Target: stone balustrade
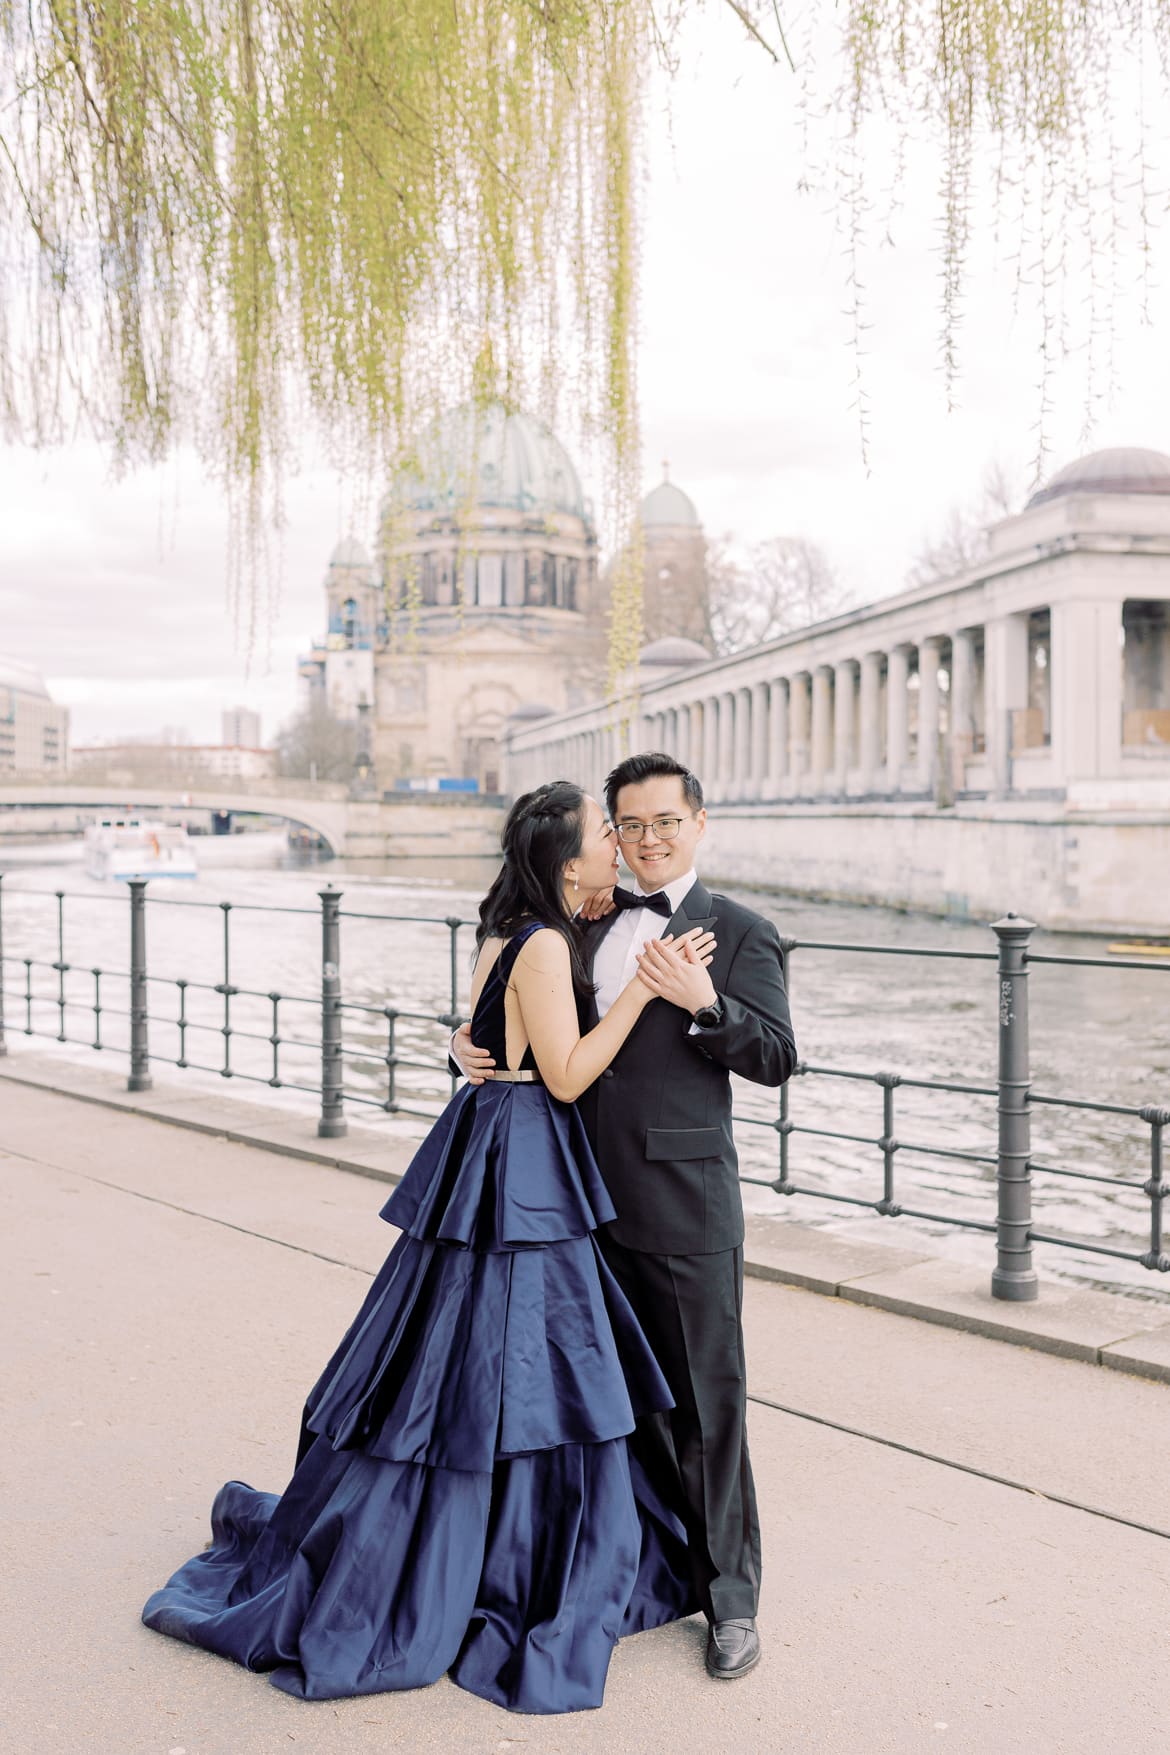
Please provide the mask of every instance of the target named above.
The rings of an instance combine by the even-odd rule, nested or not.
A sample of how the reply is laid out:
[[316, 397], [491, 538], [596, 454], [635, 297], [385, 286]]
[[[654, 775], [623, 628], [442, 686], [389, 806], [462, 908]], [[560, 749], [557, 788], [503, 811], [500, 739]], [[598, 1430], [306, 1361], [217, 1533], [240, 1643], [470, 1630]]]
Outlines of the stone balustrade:
[[513, 727], [506, 740], [506, 789], [514, 795], [557, 773], [577, 778], [596, 793], [623, 749], [665, 748], [699, 772], [712, 803], [759, 805], [792, 801], [837, 804], [882, 799], [945, 806], [966, 799], [1091, 797], [1095, 808], [1170, 803], [1170, 493], [1084, 492], [1051, 495], [991, 529], [986, 557], [966, 574], [900, 593], [736, 655], [669, 671], [643, 670], [633, 722], [621, 725], [619, 704], [608, 700]]

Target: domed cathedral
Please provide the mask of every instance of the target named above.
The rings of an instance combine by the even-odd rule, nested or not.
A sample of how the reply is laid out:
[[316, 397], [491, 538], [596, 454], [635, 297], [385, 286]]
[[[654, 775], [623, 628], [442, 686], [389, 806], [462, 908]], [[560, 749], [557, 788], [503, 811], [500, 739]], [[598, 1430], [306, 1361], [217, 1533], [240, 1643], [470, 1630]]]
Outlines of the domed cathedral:
[[326, 641], [301, 662], [301, 674], [340, 717], [357, 716], [363, 695], [374, 711], [371, 740], [379, 789], [474, 780], [482, 792], [498, 792], [501, 737], [507, 720], [537, 703], [544, 712], [562, 711], [596, 697], [605, 684], [606, 631], [599, 595], [597, 535], [573, 460], [548, 428], [534, 418], [494, 405], [454, 410], [426, 432], [403, 462], [380, 509], [376, 566], [351, 538], [334, 551], [325, 580], [330, 624]]
[[651, 644], [675, 638], [699, 644], [709, 656], [712, 649], [706, 540], [696, 507], [688, 495], [669, 479], [669, 463], [663, 462], [663, 480], [642, 499], [637, 516], [643, 551], [643, 638]]

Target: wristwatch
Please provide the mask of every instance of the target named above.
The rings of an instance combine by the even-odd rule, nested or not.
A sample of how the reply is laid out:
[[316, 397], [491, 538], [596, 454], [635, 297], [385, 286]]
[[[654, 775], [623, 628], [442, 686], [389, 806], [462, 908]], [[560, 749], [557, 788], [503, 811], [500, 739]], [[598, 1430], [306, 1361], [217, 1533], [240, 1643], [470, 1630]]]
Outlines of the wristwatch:
[[725, 1015], [725, 1005], [721, 996], [717, 995], [714, 1001], [701, 1007], [693, 1013], [694, 1023], [701, 1029], [713, 1029], [723, 1022]]

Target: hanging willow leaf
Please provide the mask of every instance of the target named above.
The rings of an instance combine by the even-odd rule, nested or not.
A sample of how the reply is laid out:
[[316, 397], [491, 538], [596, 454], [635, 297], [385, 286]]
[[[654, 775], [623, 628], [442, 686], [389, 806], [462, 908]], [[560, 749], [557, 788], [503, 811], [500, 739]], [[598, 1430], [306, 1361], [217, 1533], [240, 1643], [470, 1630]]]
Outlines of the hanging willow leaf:
[[[0, 0], [0, 402], [7, 433], [33, 443], [59, 442], [84, 422], [124, 462], [161, 458], [177, 441], [191, 442], [231, 490], [244, 536], [236, 555], [247, 578], [306, 428], [324, 433], [342, 467], [379, 470], [441, 410], [456, 401], [526, 403], [551, 423], [567, 401], [579, 426], [601, 434], [608, 456], [605, 502], [611, 536], [631, 527], [639, 466], [635, 352], [642, 98], [654, 62], [672, 63], [678, 21], [702, 1], [553, 0]], [[1100, 130], [1120, 57], [1150, 52], [1163, 90], [1170, 0], [721, 0], [749, 50], [772, 55], [779, 104], [817, 104], [842, 117], [853, 142], [843, 161], [855, 232], [867, 190], [858, 133], [876, 111], [892, 115], [903, 134], [932, 129], [944, 149], [942, 319], [948, 372], [953, 373], [974, 161], [989, 139], [1008, 140], [1056, 186], [1073, 146]], [[612, 672], [628, 672], [640, 640], [640, 565], [634, 548], [618, 564], [613, 591]], [[830, 25], [836, 46], [823, 70], [811, 58]], [[855, 334], [863, 330], [860, 278], [854, 271]]]
[[[176, 441], [192, 441], [237, 497], [247, 565], [306, 421], [326, 433], [338, 462], [365, 470], [387, 458], [451, 400], [534, 399], [553, 418], [558, 391], [607, 435], [620, 499], [632, 503], [638, 433], [632, 354], [639, 107], [648, 7], [581, 0], [57, 0], [0, 0], [0, 200], [6, 236], [0, 316], [0, 394], [8, 433], [40, 444], [65, 438], [81, 417], [126, 462], [159, 459]], [[591, 345], [578, 356], [566, 338], [586, 335]]]

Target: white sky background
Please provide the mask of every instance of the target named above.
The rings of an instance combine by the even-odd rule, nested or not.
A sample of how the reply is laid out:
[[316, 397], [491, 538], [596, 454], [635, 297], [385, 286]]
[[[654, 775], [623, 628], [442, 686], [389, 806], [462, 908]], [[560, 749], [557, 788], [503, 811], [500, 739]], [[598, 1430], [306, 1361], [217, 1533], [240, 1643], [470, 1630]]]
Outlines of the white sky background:
[[[867, 302], [862, 372], [869, 408], [869, 474], [860, 455], [848, 279], [848, 235], [834, 186], [798, 193], [807, 170], [796, 115], [797, 80], [747, 43], [730, 10], [713, 0], [679, 38], [681, 69], [668, 94], [661, 81], [647, 122], [651, 153], [643, 266], [640, 371], [647, 489], [660, 478], [660, 458], [695, 501], [708, 534], [750, 543], [775, 535], [806, 536], [823, 546], [859, 602], [898, 590], [912, 557], [954, 503], [977, 500], [985, 468], [996, 460], [1025, 494], [1034, 475], [1040, 407], [1039, 236], [1024, 241], [1025, 285], [1015, 298], [1017, 238], [1008, 197], [997, 244], [987, 195], [978, 211], [960, 336], [962, 378], [950, 413], [940, 369], [938, 150], [914, 143], [886, 244], [893, 162], [890, 133], [875, 128], [867, 147], [867, 217], [862, 260]], [[197, 741], [218, 741], [220, 709], [239, 703], [260, 708], [266, 739], [297, 705], [295, 658], [324, 627], [323, 575], [332, 545], [347, 532], [353, 493], [311, 462], [288, 484], [281, 601], [250, 662], [226, 605], [226, 509], [190, 455], [116, 482], [96, 448], [81, 444], [52, 453], [4, 450], [0, 558], [0, 652], [36, 665], [72, 712], [75, 742], [182, 729]], [[1088, 449], [1128, 443], [1170, 450], [1170, 148], [1148, 171], [1149, 208], [1159, 217], [1147, 279], [1141, 283], [1132, 141], [1118, 147], [1128, 238], [1119, 254], [1101, 231], [1091, 272], [1075, 231], [1057, 224], [1046, 246], [1053, 266], [1065, 237], [1071, 267], [1064, 293], [1070, 360], [1053, 374], [1044, 426], [1050, 454], [1045, 474]], [[1170, 140], [1170, 105], [1155, 66], [1146, 67], [1149, 140]], [[560, 432], [594, 497], [601, 484], [595, 461], [570, 431]], [[1095, 282], [1098, 371], [1091, 398], [1086, 345]], [[1137, 112], [1137, 80], [1116, 106], [1123, 119]], [[831, 126], [816, 131], [815, 151], [832, 155]], [[1112, 374], [1103, 369], [1111, 331]]]

